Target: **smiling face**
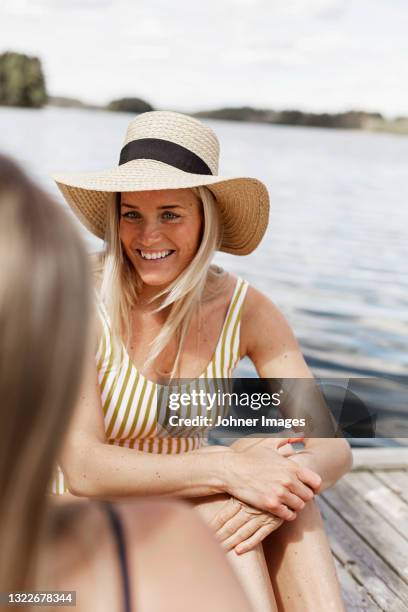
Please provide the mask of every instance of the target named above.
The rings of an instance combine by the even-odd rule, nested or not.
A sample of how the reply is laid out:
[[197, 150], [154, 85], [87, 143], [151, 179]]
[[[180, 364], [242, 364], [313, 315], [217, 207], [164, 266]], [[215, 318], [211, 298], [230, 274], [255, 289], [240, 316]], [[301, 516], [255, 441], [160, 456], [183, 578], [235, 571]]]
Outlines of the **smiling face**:
[[203, 220], [200, 200], [191, 189], [177, 189], [121, 193], [119, 234], [123, 248], [145, 285], [163, 287], [174, 281], [187, 267], [194, 257], [200, 244]]

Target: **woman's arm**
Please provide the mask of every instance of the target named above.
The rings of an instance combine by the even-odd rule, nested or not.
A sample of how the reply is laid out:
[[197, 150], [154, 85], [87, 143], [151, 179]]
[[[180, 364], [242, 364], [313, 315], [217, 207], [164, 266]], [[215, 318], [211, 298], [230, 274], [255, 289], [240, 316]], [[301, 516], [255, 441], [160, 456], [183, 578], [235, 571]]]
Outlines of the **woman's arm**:
[[261, 442], [239, 452], [226, 448], [216, 453], [207, 450], [171, 455], [145, 453], [132, 449], [111, 445], [106, 442], [101, 401], [94, 354], [97, 332], [92, 335], [92, 350], [88, 351], [85, 370], [76, 408], [60, 461], [71, 492], [79, 496], [112, 498], [135, 495], [175, 495], [183, 497], [197, 497], [226, 492], [261, 509], [272, 511], [284, 518], [288, 512], [285, 503], [297, 495], [301, 497], [304, 489], [315, 485], [316, 475], [310, 470], [285, 461], [277, 452]]
[[[265, 378], [300, 379], [313, 379], [313, 375], [306, 364], [296, 339], [286, 320], [275, 305], [265, 295], [253, 288], [249, 287], [243, 314], [241, 337], [241, 350], [243, 355], [248, 355], [254, 364], [260, 377]], [[304, 437], [304, 449], [289, 458], [300, 465], [308, 467], [319, 474], [322, 480], [321, 490], [333, 485], [340, 477], [351, 469], [352, 463], [352, 456], [349, 444], [344, 438], [324, 437]], [[335, 431], [335, 424], [328, 409], [323, 404], [311, 407], [317, 422], [317, 429], [325, 432]]]
[[322, 480], [319, 493], [332, 486], [345, 474], [351, 470], [352, 466], [352, 454], [348, 442], [343, 438], [330, 439], [326, 438], [309, 438], [305, 440], [305, 448], [292, 456], [288, 459], [296, 462], [297, 464], [311, 469], [320, 475]]
[[116, 497], [136, 495], [163, 495], [198, 496], [219, 493], [226, 485], [223, 478], [223, 467], [224, 457], [230, 449], [225, 449], [216, 457], [210, 454], [197, 454], [192, 461], [190, 454], [164, 455], [145, 453], [132, 449], [111, 445], [106, 442], [100, 393], [94, 354], [89, 350], [80, 391], [69, 432], [63, 448], [60, 461], [69, 489], [74, 495], [90, 497]]
[[[242, 356], [248, 355], [253, 362], [260, 377], [286, 379], [314, 379], [304, 360], [296, 340], [287, 322], [271, 301], [258, 291], [250, 287], [246, 299], [242, 318], [240, 350]], [[309, 488], [309, 501], [315, 494], [332, 485], [345, 473], [351, 469], [352, 457], [348, 443], [343, 438], [303, 438], [304, 449], [296, 453], [289, 443], [277, 448], [279, 438], [268, 438], [264, 441], [287, 457], [286, 461], [309, 467], [321, 477], [320, 485], [313, 490]], [[270, 533], [281, 525], [269, 512], [259, 513], [248, 505], [236, 504], [231, 499], [214, 518], [213, 526], [220, 540], [227, 549], [234, 548], [238, 554], [253, 549]], [[319, 402], [318, 410], [313, 411], [317, 421], [316, 430], [323, 429], [326, 436], [331, 430], [335, 431], [335, 424], [323, 403]], [[259, 439], [252, 437], [238, 439], [231, 447], [237, 451], [247, 448]], [[298, 392], [310, 393], [310, 385], [300, 383]], [[313, 388], [309, 398], [314, 399]], [[308, 500], [305, 496], [303, 502]]]

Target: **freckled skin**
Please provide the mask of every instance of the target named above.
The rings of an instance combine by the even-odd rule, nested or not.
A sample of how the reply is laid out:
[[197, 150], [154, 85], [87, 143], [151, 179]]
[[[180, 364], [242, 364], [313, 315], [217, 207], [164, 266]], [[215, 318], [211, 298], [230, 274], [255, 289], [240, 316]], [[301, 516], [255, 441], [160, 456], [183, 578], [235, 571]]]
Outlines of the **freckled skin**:
[[[119, 233], [123, 248], [129, 259], [133, 263], [145, 286], [154, 287], [161, 289], [167, 286], [179, 276], [192, 260], [198, 249], [201, 239], [203, 222], [201, 203], [195, 194], [189, 189], [177, 189], [173, 190], [165, 190], [121, 193], [120, 224]], [[158, 263], [147, 261], [142, 259], [137, 249], [144, 251], [156, 251], [175, 250], [172, 255]]]

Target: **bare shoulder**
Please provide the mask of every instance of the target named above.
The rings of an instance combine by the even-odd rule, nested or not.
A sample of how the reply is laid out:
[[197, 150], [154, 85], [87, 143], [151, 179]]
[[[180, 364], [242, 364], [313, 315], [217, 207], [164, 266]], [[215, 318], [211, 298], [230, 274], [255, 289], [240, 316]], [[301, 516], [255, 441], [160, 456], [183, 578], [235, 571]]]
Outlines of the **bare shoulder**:
[[47, 543], [47, 554], [51, 553], [52, 557], [64, 564], [69, 559], [70, 568], [76, 568], [82, 564], [83, 559], [89, 557], [90, 553], [99, 554], [100, 548], [103, 544], [103, 538], [105, 523], [104, 518], [101, 514], [99, 505], [86, 499], [81, 499], [73, 501], [64, 501], [57, 504], [51, 504], [48, 513], [47, 527], [49, 532]]
[[206, 301], [217, 303], [223, 306], [229, 304], [231, 298], [238, 278], [236, 276], [217, 266], [212, 265], [209, 272], [207, 286], [207, 296]]
[[285, 351], [294, 350], [299, 350], [298, 344], [291, 328], [284, 315], [272, 300], [253, 286], [249, 286], [247, 292], [243, 307], [241, 323], [241, 355], [248, 355], [253, 361], [263, 350], [276, 355]]
[[78, 612], [94, 609], [104, 612], [117, 609], [117, 600], [121, 587], [117, 570], [117, 554], [108, 517], [101, 504], [86, 500], [81, 503], [66, 504], [58, 508], [52, 525], [53, 533], [47, 553], [46, 567], [52, 567], [52, 589], [67, 590], [74, 584], [77, 595], [77, 606]]
[[[129, 546], [129, 562], [131, 575], [136, 568], [136, 580], [149, 586], [138, 590], [138, 609], [160, 612], [176, 609], [182, 611], [191, 610], [191, 601], [196, 602], [194, 607], [200, 610], [219, 609], [240, 612], [249, 612], [244, 593], [223, 552], [196, 510], [184, 502], [172, 500], [155, 500], [134, 500], [125, 507], [121, 502], [120, 512], [124, 514], [124, 520]], [[188, 581], [184, 580], [182, 592], [180, 586], [184, 576], [188, 576]], [[160, 576], [160, 585], [157, 589], [157, 576]], [[213, 588], [216, 582], [219, 588]], [[195, 571], [191, 572], [192, 565]]]

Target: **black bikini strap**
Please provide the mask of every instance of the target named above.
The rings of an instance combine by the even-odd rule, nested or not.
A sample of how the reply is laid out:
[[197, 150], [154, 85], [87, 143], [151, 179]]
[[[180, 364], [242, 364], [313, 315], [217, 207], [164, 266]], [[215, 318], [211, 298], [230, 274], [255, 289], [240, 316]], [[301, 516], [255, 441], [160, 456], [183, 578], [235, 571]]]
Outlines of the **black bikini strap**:
[[124, 612], [131, 612], [130, 585], [125, 540], [123, 526], [120, 517], [111, 502], [101, 502], [101, 504], [106, 511], [109, 518], [113, 533], [115, 537], [121, 572], [124, 603]]

